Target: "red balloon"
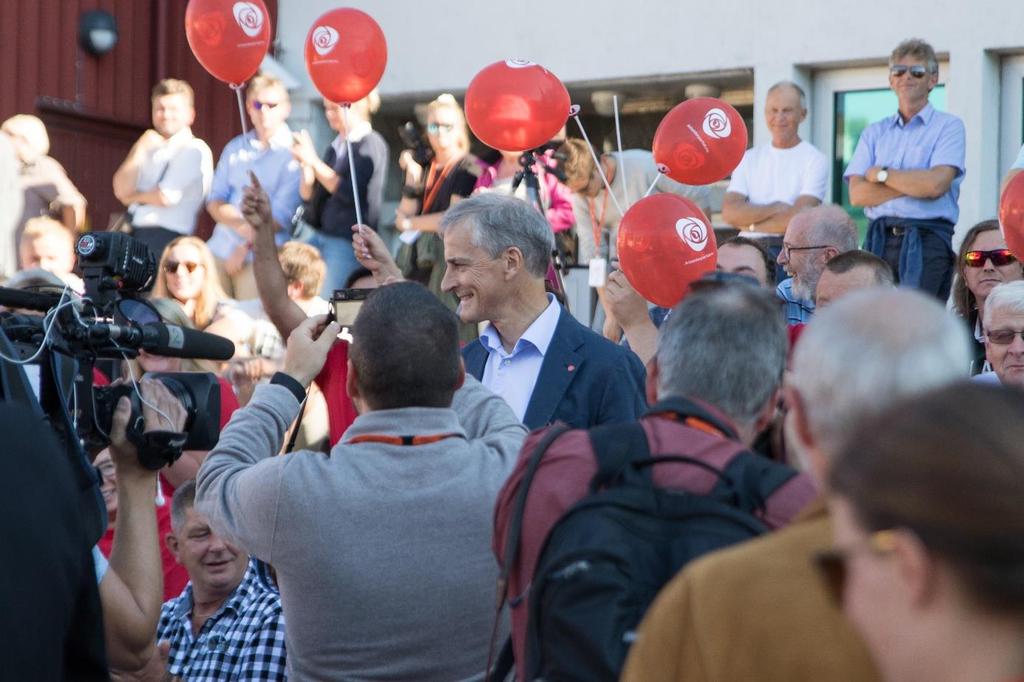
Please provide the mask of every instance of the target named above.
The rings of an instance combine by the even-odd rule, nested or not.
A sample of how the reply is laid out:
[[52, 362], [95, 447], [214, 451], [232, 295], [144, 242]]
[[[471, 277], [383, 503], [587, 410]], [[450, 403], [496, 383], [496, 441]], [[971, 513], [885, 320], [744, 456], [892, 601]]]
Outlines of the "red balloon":
[[354, 8], [339, 8], [322, 14], [312, 25], [306, 38], [305, 57], [308, 72], [316, 88], [327, 100], [342, 104], [351, 104], [365, 97], [377, 86], [383, 74], [387, 60], [387, 46], [384, 34], [377, 22], [366, 13]]
[[256, 73], [269, 47], [271, 35], [270, 17], [263, 0], [189, 0], [185, 15], [186, 38], [193, 53], [203, 67], [214, 77], [229, 84], [240, 85], [244, 83]]
[[1018, 259], [1024, 261], [1024, 172], [1017, 174], [1006, 187], [1001, 196], [999, 208], [999, 223], [1008, 247]]
[[678, 182], [693, 185], [704, 185], [716, 182], [728, 176], [740, 162], [747, 147], [747, 129], [739, 113], [731, 106], [715, 98], [695, 98], [681, 103], [668, 112], [657, 128], [653, 143], [653, 155], [660, 171]]
[[678, 195], [667, 193], [660, 193], [638, 200], [621, 219], [617, 240], [617, 250], [621, 268], [632, 286], [646, 299], [660, 306], [673, 307], [682, 300], [690, 285], [704, 274], [715, 269], [717, 262], [717, 244], [710, 221], [694, 203]]
[[491, 64], [480, 71], [469, 84], [465, 98], [465, 112], [467, 121], [474, 134], [483, 142], [494, 149], [520, 152], [536, 148], [552, 139], [567, 121], [571, 104], [567, 89], [556, 76], [538, 64], [522, 60], [510, 59]]

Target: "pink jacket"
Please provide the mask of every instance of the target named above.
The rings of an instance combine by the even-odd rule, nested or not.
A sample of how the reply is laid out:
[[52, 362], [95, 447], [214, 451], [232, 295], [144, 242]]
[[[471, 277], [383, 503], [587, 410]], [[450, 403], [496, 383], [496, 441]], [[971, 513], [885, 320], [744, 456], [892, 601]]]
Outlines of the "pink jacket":
[[[533, 168], [537, 173], [540, 181], [541, 199], [547, 207], [546, 216], [554, 232], [561, 232], [572, 228], [575, 223], [575, 218], [570, 198], [571, 192], [565, 185], [560, 182], [554, 174], [547, 173], [542, 163], [536, 163]], [[474, 189], [484, 188], [492, 186], [496, 178], [501, 158], [494, 165], [485, 165]]]

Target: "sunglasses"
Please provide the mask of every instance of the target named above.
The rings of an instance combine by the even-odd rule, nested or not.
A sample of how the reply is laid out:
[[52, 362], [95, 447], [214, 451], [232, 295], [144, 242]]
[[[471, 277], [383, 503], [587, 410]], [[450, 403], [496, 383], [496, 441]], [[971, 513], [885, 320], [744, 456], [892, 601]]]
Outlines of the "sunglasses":
[[998, 345], [1008, 345], [1012, 343], [1016, 336], [1020, 335], [1024, 341], [1024, 330], [1000, 329], [986, 332], [986, 337], [989, 342]]
[[196, 262], [180, 262], [171, 260], [167, 260], [164, 266], [165, 271], [169, 274], [176, 274], [179, 272], [179, 268], [183, 266], [189, 274], [193, 273], [197, 268], [201, 267], [201, 264]]
[[442, 131], [448, 133], [452, 132], [455, 127], [453, 124], [449, 124], [429, 123], [427, 126], [427, 133], [435, 135]]
[[891, 530], [882, 530], [871, 534], [867, 539], [863, 547], [859, 546], [846, 549], [835, 548], [816, 553], [812, 560], [830, 597], [838, 608], [842, 606], [846, 582], [848, 574], [848, 566], [852, 556], [860, 550], [865, 550], [873, 554], [882, 555], [891, 554], [895, 548], [895, 533]]
[[266, 102], [255, 100], [252, 103], [253, 108], [257, 111], [261, 111], [264, 109], [272, 110], [281, 104], [281, 102]]
[[987, 259], [991, 260], [993, 265], [997, 267], [1008, 265], [1016, 261], [1016, 258], [1009, 249], [998, 249], [989, 251], [975, 250], [969, 251], [963, 256], [964, 263], [967, 267], [978, 268], [983, 267]]
[[890, 74], [894, 77], [899, 77], [904, 75], [909, 72], [911, 76], [916, 79], [920, 79], [929, 73], [926, 67], [919, 65], [910, 66], [899, 64], [897, 64], [890, 67]]

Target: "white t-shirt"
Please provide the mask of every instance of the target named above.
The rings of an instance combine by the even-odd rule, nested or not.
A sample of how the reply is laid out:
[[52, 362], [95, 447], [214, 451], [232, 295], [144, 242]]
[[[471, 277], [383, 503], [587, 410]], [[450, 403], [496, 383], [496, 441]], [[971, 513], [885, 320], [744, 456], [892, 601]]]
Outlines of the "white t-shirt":
[[807, 141], [801, 141], [797, 146], [783, 150], [769, 145], [756, 146], [746, 151], [742, 160], [733, 173], [727, 191], [744, 195], [750, 203], [763, 205], [778, 202], [793, 204], [799, 196], [808, 195], [824, 202], [828, 176], [828, 161], [826, 156]]

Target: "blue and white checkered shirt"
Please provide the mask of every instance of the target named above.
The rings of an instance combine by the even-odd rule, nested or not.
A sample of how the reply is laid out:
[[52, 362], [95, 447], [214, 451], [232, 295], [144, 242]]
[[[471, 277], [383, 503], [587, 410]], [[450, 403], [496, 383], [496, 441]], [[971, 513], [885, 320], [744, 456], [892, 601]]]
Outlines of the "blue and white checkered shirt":
[[217, 612], [206, 621], [197, 635], [193, 636], [191, 620], [192, 604], [192, 585], [188, 584], [181, 595], [163, 604], [156, 639], [171, 641], [167, 672], [190, 682], [241, 680], [286, 680], [285, 628], [279, 594], [259, 578], [254, 565], [251, 561], [242, 581]]
[[788, 278], [777, 284], [776, 293], [785, 303], [785, 312], [788, 325], [803, 324], [809, 323], [814, 314], [815, 307], [814, 302], [796, 298], [792, 291], [792, 278]]

